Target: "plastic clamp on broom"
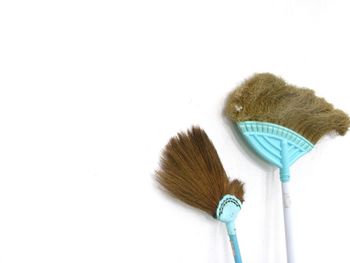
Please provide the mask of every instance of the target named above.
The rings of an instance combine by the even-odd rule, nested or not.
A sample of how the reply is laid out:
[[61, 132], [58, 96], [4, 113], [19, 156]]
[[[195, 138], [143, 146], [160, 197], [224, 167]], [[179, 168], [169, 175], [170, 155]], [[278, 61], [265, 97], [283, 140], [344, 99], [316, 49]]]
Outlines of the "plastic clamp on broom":
[[217, 219], [226, 224], [227, 231], [229, 236], [232, 249], [235, 263], [242, 263], [242, 261], [235, 227], [235, 220], [238, 214], [241, 209], [242, 204], [239, 199], [232, 195], [225, 195], [219, 203], [216, 214]]

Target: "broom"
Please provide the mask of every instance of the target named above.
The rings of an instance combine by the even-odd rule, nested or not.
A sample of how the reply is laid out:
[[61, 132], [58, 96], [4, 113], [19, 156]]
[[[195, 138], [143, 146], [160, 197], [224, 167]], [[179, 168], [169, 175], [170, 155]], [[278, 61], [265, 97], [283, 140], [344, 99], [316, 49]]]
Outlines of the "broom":
[[226, 224], [227, 229], [233, 251], [234, 258], [236, 263], [242, 262], [235, 229], [234, 223], [238, 213], [244, 200], [244, 190], [243, 183], [238, 180], [229, 180], [224, 169], [214, 146], [204, 131], [198, 127], [193, 127], [185, 133], [180, 133], [169, 141], [162, 154], [160, 168], [156, 173], [156, 179], [162, 188], [164, 190], [172, 196], [191, 206], [199, 209], [207, 213]]
[[294, 258], [291, 225], [291, 208], [290, 193], [288, 183], [290, 179], [289, 167], [302, 156], [311, 150], [321, 137], [333, 131], [343, 136], [348, 130], [350, 122], [349, 117], [343, 111], [336, 109], [324, 99], [316, 96], [313, 90], [293, 86], [288, 84], [280, 78], [268, 73], [255, 75], [244, 82], [228, 96], [225, 107], [225, 113], [229, 119], [237, 123], [239, 129], [245, 139], [255, 152], [268, 162], [280, 168], [280, 178], [282, 185], [286, 242], [287, 250], [287, 258], [289, 263], [295, 262]]

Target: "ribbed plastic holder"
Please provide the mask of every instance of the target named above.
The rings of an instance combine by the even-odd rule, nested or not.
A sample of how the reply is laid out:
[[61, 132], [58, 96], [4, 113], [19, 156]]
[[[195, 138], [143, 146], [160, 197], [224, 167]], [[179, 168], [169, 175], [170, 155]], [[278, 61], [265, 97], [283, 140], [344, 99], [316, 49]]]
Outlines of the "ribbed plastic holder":
[[281, 180], [283, 182], [289, 181], [289, 168], [293, 163], [312, 149], [314, 145], [304, 137], [288, 128], [275, 124], [267, 122], [247, 121], [242, 122], [237, 122], [238, 126], [243, 136], [248, 143], [259, 156], [268, 162], [280, 168]]

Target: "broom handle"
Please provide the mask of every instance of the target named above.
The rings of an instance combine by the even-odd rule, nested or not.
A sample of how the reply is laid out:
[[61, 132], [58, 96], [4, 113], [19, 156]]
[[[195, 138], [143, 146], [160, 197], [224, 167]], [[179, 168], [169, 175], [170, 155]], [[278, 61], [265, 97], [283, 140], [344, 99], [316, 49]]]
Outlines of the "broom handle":
[[242, 263], [242, 261], [239, 247], [238, 243], [237, 236], [236, 234], [230, 234], [229, 236], [233, 252], [233, 256], [234, 256], [235, 263]]
[[287, 182], [282, 182], [282, 192], [283, 202], [284, 214], [285, 234], [286, 244], [287, 258], [287, 262], [289, 263], [293, 263], [295, 262], [294, 255], [293, 234], [292, 236], [292, 226], [291, 205], [291, 199], [290, 194], [289, 183]]

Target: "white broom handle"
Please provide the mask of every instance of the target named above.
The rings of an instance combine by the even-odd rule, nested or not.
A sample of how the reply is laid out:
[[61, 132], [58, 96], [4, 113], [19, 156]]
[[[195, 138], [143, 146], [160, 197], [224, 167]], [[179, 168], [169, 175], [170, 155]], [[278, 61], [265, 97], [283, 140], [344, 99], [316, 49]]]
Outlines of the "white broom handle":
[[282, 190], [283, 202], [284, 214], [285, 234], [286, 243], [287, 261], [289, 263], [295, 263], [294, 253], [293, 236], [292, 224], [291, 205], [291, 199], [290, 194], [289, 183], [287, 182], [282, 183]]

